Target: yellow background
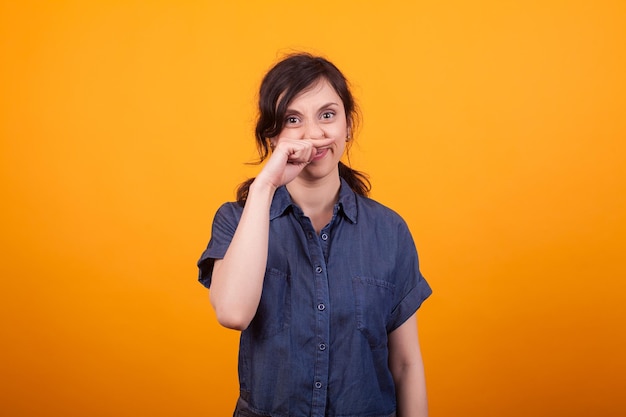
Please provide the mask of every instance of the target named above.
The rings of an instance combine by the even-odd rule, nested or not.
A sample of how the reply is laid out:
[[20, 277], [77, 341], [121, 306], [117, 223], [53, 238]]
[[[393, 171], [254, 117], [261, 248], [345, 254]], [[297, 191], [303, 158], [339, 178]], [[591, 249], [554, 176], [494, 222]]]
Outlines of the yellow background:
[[326, 55], [350, 77], [365, 118], [352, 154], [352, 165], [371, 174], [374, 198], [398, 211], [410, 224], [433, 295], [419, 313], [432, 416], [622, 416], [626, 414], [626, 270], [624, 253], [626, 230], [626, 1], [346, 1], [324, 2], [262, 1], [0, 1], [0, 219], [1, 413], [7, 416], [230, 416], [237, 394], [236, 365], [237, 333], [218, 327], [205, 291], [196, 281], [196, 261], [208, 241], [213, 213], [222, 202], [233, 199], [235, 186], [259, 168], [243, 165], [255, 156], [252, 136], [255, 96], [262, 74], [285, 52], [302, 49]]

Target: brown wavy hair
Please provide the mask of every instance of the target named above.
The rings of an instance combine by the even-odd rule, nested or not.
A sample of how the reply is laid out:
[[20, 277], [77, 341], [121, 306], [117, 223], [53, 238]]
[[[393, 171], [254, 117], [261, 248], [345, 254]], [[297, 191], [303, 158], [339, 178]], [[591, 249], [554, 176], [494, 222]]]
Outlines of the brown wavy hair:
[[[258, 116], [255, 132], [256, 144], [259, 156], [257, 163], [261, 163], [270, 155], [270, 139], [279, 135], [283, 128], [285, 115], [289, 104], [297, 95], [322, 79], [326, 80], [334, 89], [342, 101], [346, 114], [348, 127], [355, 132], [359, 117], [359, 111], [349, 87], [347, 80], [336, 66], [324, 58], [306, 53], [298, 53], [289, 55], [270, 69], [263, 79], [260, 87], [258, 107]], [[347, 183], [353, 191], [360, 195], [367, 196], [372, 186], [365, 173], [353, 169], [342, 162], [339, 162], [339, 174]], [[239, 185], [237, 192], [237, 200], [240, 205], [245, 204], [250, 186], [254, 179], [252, 178]], [[347, 145], [348, 151], [352, 140]]]

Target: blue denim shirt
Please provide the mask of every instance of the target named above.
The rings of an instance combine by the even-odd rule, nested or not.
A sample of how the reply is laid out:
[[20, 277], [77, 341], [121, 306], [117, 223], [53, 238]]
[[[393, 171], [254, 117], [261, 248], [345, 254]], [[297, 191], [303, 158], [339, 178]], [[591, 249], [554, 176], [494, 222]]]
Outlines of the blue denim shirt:
[[[388, 365], [388, 335], [416, 312], [432, 291], [420, 272], [416, 248], [407, 226], [398, 214], [371, 199], [356, 195], [342, 179], [339, 198], [329, 224], [318, 234], [300, 208], [293, 203], [285, 186], [277, 189], [270, 210], [269, 247], [267, 265], [259, 307], [249, 327], [240, 334], [239, 377], [241, 394], [251, 411], [260, 415], [283, 417], [309, 416], [360, 417], [365, 416], [376, 417], [394, 415], [396, 404], [394, 383]], [[244, 209], [236, 203], [227, 203], [220, 207], [214, 219], [211, 239], [198, 264], [200, 269], [199, 280], [205, 287], [210, 287], [214, 259], [223, 259]]]

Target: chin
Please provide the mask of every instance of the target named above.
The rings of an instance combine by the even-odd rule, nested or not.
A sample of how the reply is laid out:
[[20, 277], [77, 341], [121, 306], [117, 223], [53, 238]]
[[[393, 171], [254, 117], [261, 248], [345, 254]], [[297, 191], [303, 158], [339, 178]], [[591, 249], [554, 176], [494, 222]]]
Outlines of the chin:
[[314, 163], [309, 164], [303, 171], [304, 177], [307, 179], [318, 179], [327, 177], [330, 175], [335, 174], [338, 176], [338, 161], [329, 161], [321, 160], [320, 162]]

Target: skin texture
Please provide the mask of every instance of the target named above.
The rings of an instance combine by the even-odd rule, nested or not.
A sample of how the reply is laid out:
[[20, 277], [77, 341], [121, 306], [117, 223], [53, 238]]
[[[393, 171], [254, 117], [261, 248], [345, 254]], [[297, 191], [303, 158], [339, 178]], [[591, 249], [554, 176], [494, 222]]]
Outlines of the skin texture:
[[416, 314], [415, 314], [389, 335], [389, 364], [396, 387], [397, 407], [397, 417], [428, 417], [428, 409], [423, 362], [418, 337], [418, 331]]
[[[215, 261], [210, 294], [211, 301], [219, 322], [226, 327], [239, 330], [246, 329], [255, 315], [260, 301], [267, 258], [269, 231], [269, 210], [275, 190], [282, 185], [286, 185], [291, 197], [311, 220], [318, 233], [331, 220], [333, 207], [337, 200], [340, 186], [338, 163], [345, 150], [350, 128], [341, 99], [327, 81], [321, 80], [296, 96], [288, 106], [283, 128], [279, 136], [271, 139], [272, 154], [250, 187], [245, 207], [239, 224], [224, 259]], [[396, 384], [399, 417], [427, 417], [426, 394], [422, 361], [418, 341], [416, 320], [414, 316], [389, 335], [390, 358], [389, 363]]]

